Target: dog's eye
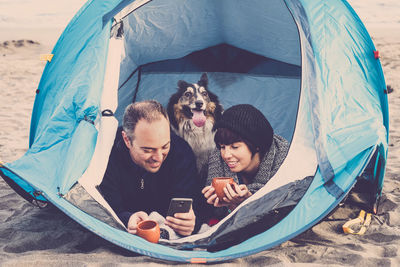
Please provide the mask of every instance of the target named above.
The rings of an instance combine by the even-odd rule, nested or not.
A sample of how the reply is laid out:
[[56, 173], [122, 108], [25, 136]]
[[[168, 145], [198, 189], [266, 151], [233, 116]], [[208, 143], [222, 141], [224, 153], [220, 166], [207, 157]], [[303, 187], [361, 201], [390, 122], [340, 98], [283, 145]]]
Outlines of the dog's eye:
[[184, 96], [185, 94], [185, 97], [189, 97], [188, 98], [192, 96], [192, 93], [190, 92], [185, 92]]
[[204, 96], [207, 96], [208, 95], [207, 91], [203, 91], [201, 94]]

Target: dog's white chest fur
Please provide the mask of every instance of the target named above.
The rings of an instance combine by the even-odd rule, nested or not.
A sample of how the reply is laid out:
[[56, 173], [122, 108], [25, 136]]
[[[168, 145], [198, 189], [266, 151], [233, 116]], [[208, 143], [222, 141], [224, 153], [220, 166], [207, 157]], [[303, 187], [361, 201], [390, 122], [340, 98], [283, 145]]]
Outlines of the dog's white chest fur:
[[203, 166], [207, 164], [209, 152], [214, 149], [215, 145], [214, 140], [214, 132], [212, 132], [213, 122], [207, 119], [203, 127], [199, 127], [195, 126], [191, 119], [186, 119], [181, 123], [179, 124], [178, 135], [182, 137], [191, 147], [196, 156], [197, 160], [197, 167], [200, 172]]

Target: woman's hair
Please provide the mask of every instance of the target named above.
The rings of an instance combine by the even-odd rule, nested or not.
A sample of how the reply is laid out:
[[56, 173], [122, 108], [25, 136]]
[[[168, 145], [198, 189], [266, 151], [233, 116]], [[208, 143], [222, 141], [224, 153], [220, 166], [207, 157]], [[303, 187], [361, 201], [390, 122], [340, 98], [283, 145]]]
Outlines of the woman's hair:
[[[239, 104], [231, 107], [224, 111], [220, 120], [217, 121], [214, 127], [217, 131], [215, 140], [216, 144], [231, 144], [236, 141], [244, 141], [254, 155], [258, 151], [260, 154], [260, 158], [262, 159], [273, 143], [274, 133], [273, 129], [267, 119], [260, 110], [249, 104]], [[229, 131], [229, 133], [221, 132], [223, 133], [218, 133], [221, 129], [225, 129]]]
[[226, 128], [218, 128], [214, 137], [214, 140], [216, 145], [218, 149], [221, 149], [220, 145], [228, 145], [232, 144], [236, 142], [244, 142], [247, 146], [252, 154], [253, 157], [255, 153], [260, 152], [260, 156], [261, 158], [264, 156], [265, 152], [260, 151], [256, 146], [249, 141], [244, 138], [243, 138], [234, 132]]

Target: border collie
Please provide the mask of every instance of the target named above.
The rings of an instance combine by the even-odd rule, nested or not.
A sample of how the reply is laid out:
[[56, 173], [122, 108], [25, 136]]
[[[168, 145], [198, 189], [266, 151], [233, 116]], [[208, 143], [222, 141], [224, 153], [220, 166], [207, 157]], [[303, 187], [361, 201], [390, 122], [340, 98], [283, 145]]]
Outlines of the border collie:
[[192, 84], [181, 80], [177, 83], [178, 87], [177, 92], [170, 97], [167, 109], [171, 125], [174, 131], [185, 140], [189, 143], [196, 157], [197, 164], [197, 168], [199, 172], [203, 171], [203, 167], [207, 164], [209, 152], [215, 147], [214, 140], [214, 134], [213, 127], [216, 121], [220, 119], [223, 110], [220, 104], [217, 96], [208, 90], [208, 78], [206, 73], [203, 73], [200, 79], [197, 83]]

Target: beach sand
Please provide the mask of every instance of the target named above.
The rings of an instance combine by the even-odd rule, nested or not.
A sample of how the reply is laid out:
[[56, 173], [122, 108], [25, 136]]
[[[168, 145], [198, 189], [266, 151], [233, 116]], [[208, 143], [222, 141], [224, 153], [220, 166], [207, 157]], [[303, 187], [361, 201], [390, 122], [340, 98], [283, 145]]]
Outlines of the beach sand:
[[[335, 211], [326, 219], [293, 239], [267, 251], [221, 264], [221, 266], [264, 266], [268, 265], [283, 266], [400, 266], [400, 79], [400, 32], [398, 27], [384, 27], [380, 25], [374, 25], [369, 29], [377, 48], [380, 52], [382, 64], [387, 84], [394, 89], [389, 95], [390, 129], [389, 152], [380, 213], [374, 217], [365, 235], [361, 236], [343, 234], [341, 227], [345, 220], [357, 217], [360, 209], [350, 203], [346, 203]], [[127, 251], [102, 239], [84, 228], [58, 210], [51, 207], [40, 209], [27, 202], [18, 195], [0, 178], [0, 266], [120, 266], [141, 265], [156, 266], [173, 263], [161, 261]], [[32, 35], [33, 42], [27, 41], [12, 42], [12, 31], [9, 31], [8, 45], [1, 40], [0, 47], [0, 162], [12, 162], [20, 157], [27, 151], [30, 120], [35, 94], [45, 63], [39, 60], [39, 54], [50, 53], [55, 37], [42, 32], [43, 36], [39, 38], [33, 38], [41, 34]]]

